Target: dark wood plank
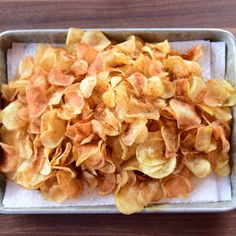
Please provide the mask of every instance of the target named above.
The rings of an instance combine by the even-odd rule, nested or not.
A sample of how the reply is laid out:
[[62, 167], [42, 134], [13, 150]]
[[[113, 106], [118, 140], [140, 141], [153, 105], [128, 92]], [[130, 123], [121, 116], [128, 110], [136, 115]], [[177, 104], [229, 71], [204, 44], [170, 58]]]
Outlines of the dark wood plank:
[[67, 28], [72, 26], [97, 28], [100, 27], [231, 27], [235, 26], [236, 12], [236, 2], [233, 0], [220, 0], [216, 1], [196, 0], [167, 0], [163, 1], [151, 0], [146, 1], [142, 0], [129, 1], [125, 0], [91, 0], [69, 1], [44, 1], [1, 1], [0, 6], [0, 31], [15, 28]]
[[146, 236], [158, 235], [158, 236], [181, 235], [185, 236], [198, 235], [219, 236], [223, 235], [226, 236], [235, 235], [236, 216], [235, 211], [231, 213], [217, 214], [172, 214], [134, 215], [130, 216], [114, 215], [49, 215], [1, 216], [0, 231], [0, 235], [72, 235], [84, 235], [103, 236], [110, 235], [115, 236], [119, 235], [126, 236], [131, 236], [135, 235]]
[[[0, 1], [0, 31], [11, 29], [32, 28], [52, 28], [85, 27], [89, 28], [108, 27], [209, 27], [228, 28], [231, 32], [236, 33], [236, 13], [236, 1], [232, 0], [205, 1], [201, 0], [196, 1], [190, 0], [174, 0], [158, 1], [152, 0], [148, 1], [142, 0], [131, 1], [123, 0], [103, 0], [63, 1], [46, 1]], [[126, 236], [141, 235], [145, 235], [149, 236], [154, 235], [162, 236], [177, 235], [208, 235], [221, 236], [236, 235], [236, 211], [218, 214], [159, 214], [147, 215], [141, 214], [129, 216], [115, 215], [0, 215], [0, 235], [99, 235], [103, 236], [110, 235], [121, 235]]]

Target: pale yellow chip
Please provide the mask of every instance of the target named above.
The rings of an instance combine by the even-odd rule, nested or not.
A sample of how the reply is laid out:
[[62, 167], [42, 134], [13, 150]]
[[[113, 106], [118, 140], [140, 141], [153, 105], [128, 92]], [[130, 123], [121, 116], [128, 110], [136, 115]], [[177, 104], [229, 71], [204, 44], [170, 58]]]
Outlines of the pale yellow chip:
[[70, 45], [80, 42], [84, 33], [84, 31], [78, 28], [69, 28], [68, 31], [66, 41], [66, 45]]
[[34, 67], [34, 63], [32, 58], [31, 57], [27, 57], [20, 61], [19, 67], [18, 72], [19, 70], [19, 74], [21, 78], [22, 79], [30, 77], [33, 73]]
[[85, 98], [89, 98], [92, 94], [94, 87], [96, 86], [97, 80], [96, 76], [88, 76], [90, 77], [86, 77], [81, 81], [80, 86], [80, 90], [82, 93], [84, 97]]
[[26, 124], [26, 122], [20, 118], [18, 114], [21, 109], [23, 106], [23, 104], [17, 101], [11, 102], [8, 106], [3, 109], [2, 114], [2, 122], [5, 127], [9, 130], [17, 130], [23, 128]]
[[65, 121], [59, 118], [58, 118], [56, 110], [52, 110], [43, 114], [43, 115], [41, 119], [41, 130], [40, 139], [44, 147], [49, 148], [54, 148], [58, 146], [64, 138], [65, 137], [66, 123]]
[[190, 155], [191, 154], [184, 156], [183, 161], [184, 163], [193, 174], [200, 178], [203, 178], [207, 176], [211, 173], [211, 166], [209, 162], [200, 155], [202, 154]]
[[176, 166], [176, 157], [172, 157], [174, 158], [171, 158], [162, 164], [154, 166], [148, 167], [150, 168], [144, 168], [148, 166], [144, 165], [139, 165], [140, 171], [149, 176], [155, 179], [160, 179], [165, 177], [171, 174], [174, 170]]
[[160, 165], [166, 162], [165, 153], [165, 144], [161, 136], [161, 133], [159, 132], [149, 132], [148, 136], [145, 141], [137, 146], [136, 153], [137, 158], [139, 162], [147, 166], [153, 166]]

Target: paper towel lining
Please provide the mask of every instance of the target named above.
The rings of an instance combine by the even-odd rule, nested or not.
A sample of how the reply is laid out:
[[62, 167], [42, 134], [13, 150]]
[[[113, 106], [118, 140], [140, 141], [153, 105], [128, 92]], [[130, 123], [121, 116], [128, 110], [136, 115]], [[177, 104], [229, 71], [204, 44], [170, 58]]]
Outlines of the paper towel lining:
[[[79, 199], [68, 200], [61, 204], [44, 200], [38, 190], [27, 190], [11, 181], [7, 180], [7, 184], [3, 202], [4, 207], [45, 207], [54, 206], [58, 207], [63, 206], [83, 206], [114, 205], [115, 203], [113, 193], [106, 196], [100, 196], [96, 191], [90, 192], [87, 187]], [[231, 200], [231, 189], [229, 177], [218, 177], [212, 174], [203, 179], [193, 178], [193, 192], [191, 192], [187, 198], [181, 199], [174, 198], [170, 199], [163, 199], [159, 202], [172, 203], [206, 202], [226, 201]], [[211, 43], [207, 41], [198, 40], [200, 41], [172, 42], [171, 46], [183, 52], [184, 52], [193, 47], [200, 44], [203, 46], [203, 55], [198, 62], [202, 67], [204, 81], [213, 78], [223, 79], [225, 76], [225, 42], [217, 42]], [[17, 70], [20, 60], [26, 56], [35, 55], [37, 50], [37, 44], [13, 43], [12, 49], [9, 49], [7, 54], [8, 78], [13, 78]]]

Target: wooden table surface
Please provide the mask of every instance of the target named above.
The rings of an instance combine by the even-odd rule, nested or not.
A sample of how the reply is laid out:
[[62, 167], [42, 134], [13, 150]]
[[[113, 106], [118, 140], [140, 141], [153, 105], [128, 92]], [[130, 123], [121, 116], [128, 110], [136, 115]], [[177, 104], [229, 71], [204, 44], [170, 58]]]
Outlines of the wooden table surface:
[[[204, 27], [210, 27], [227, 28], [236, 34], [236, 0], [219, 0], [215, 1], [191, 0], [165, 0], [159, 1], [149, 0], [138, 0], [134, 1], [128, 0], [92, 0], [70, 1], [9, 1], [0, 1], [0, 31], [11, 29], [34, 28], [49, 28], [88, 27], [92, 28], [105, 27]], [[216, 236], [221, 235], [236, 235], [236, 211], [217, 214], [156, 214], [150, 215], [138, 214], [130, 216], [116, 215], [0, 215], [0, 235], [101, 235], [121, 235], [125, 236], [138, 235], [156, 235], [160, 236], [177, 235], [212, 235]]]

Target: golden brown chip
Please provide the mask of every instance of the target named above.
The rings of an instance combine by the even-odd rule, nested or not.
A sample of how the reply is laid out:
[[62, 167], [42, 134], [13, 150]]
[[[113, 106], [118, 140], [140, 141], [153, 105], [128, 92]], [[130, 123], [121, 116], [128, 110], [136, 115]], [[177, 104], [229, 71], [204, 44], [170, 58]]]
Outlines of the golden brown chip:
[[14, 147], [3, 143], [0, 143], [0, 145], [4, 152], [4, 154], [0, 164], [0, 167], [1, 171], [6, 173], [9, 172], [15, 171], [19, 162], [19, 159], [17, 151]]
[[212, 131], [212, 127], [208, 126], [204, 126], [206, 127], [199, 127], [197, 131], [195, 142], [195, 149], [200, 152], [207, 152], [211, 144]]
[[179, 148], [180, 144], [180, 135], [178, 134], [176, 122], [172, 121], [166, 121], [162, 127], [161, 126], [161, 131], [163, 139], [165, 143], [166, 149], [166, 157], [171, 157], [175, 156]]
[[173, 175], [166, 177], [161, 183], [165, 193], [166, 197], [168, 198], [179, 197], [177, 198], [185, 197], [192, 191], [192, 187], [191, 184], [188, 179], [180, 175]]
[[46, 110], [48, 103], [46, 95], [46, 90], [43, 89], [37, 86], [27, 86], [26, 91], [26, 97], [28, 105], [29, 111], [29, 115], [31, 119], [35, 119], [42, 115], [42, 113]]
[[79, 196], [83, 189], [83, 187], [81, 181], [77, 178], [72, 178], [70, 174], [67, 172], [58, 170], [56, 174], [57, 180], [62, 192], [64, 193], [67, 198], [74, 198]]

